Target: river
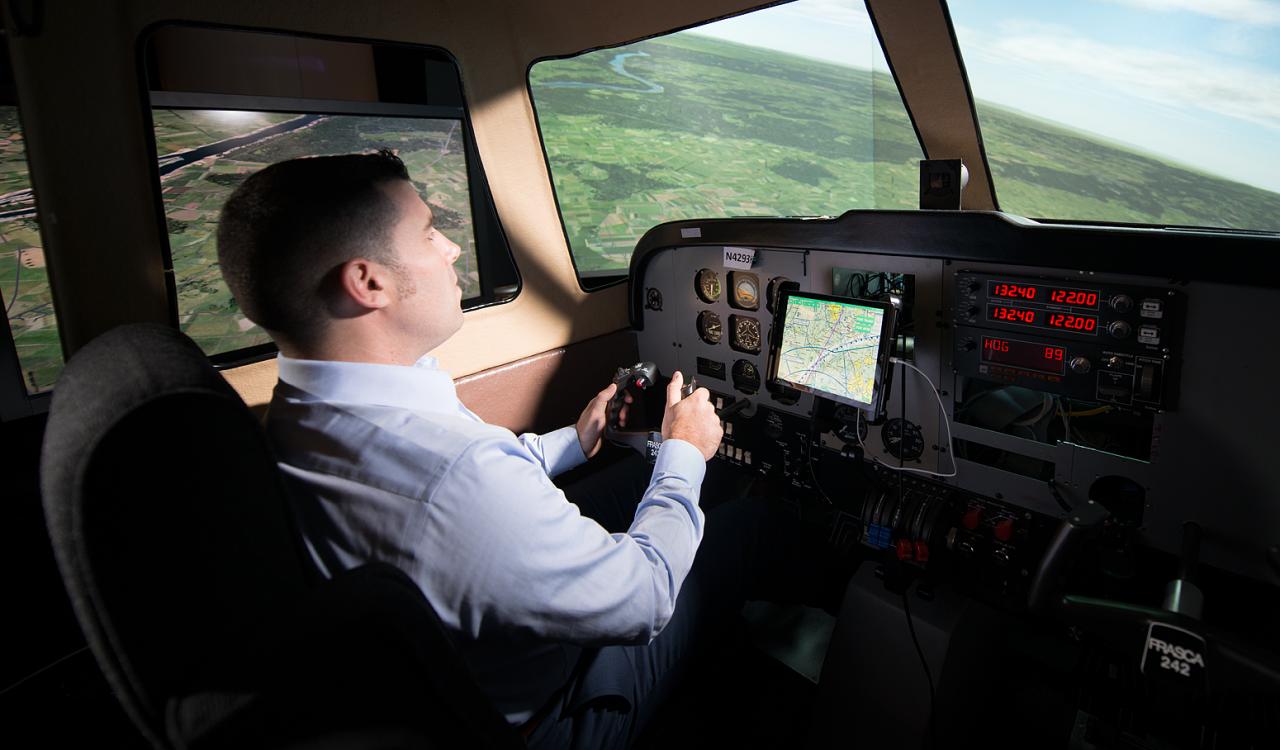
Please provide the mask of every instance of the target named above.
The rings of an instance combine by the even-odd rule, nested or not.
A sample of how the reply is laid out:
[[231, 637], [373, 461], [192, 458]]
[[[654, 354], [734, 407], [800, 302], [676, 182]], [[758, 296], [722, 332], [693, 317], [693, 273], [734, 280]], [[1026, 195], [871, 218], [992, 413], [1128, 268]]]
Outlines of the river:
[[664, 89], [661, 85], [639, 76], [626, 70], [625, 66], [627, 58], [634, 57], [649, 57], [648, 52], [626, 52], [615, 55], [610, 62], [610, 67], [619, 75], [642, 84], [646, 88], [638, 88], [623, 85], [576, 81], [553, 81], [536, 84], [540, 87], [551, 88], [568, 88], [615, 91], [634, 93], [651, 94], [663, 93]]

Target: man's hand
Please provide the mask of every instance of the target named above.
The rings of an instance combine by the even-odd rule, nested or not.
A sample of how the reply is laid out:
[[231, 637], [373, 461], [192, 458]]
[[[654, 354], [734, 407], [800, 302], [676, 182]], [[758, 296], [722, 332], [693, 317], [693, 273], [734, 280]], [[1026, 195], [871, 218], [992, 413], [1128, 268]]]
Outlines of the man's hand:
[[[600, 449], [607, 418], [607, 408], [616, 391], [616, 385], [611, 383], [591, 400], [585, 408], [575, 426], [584, 455], [588, 458], [593, 457]], [[625, 402], [619, 414], [620, 425], [625, 425], [628, 408], [633, 399], [629, 393], [625, 395]]]
[[694, 445], [708, 461], [716, 454], [723, 436], [723, 430], [709, 398], [709, 391], [705, 388], [697, 388], [688, 398], [681, 399], [680, 391], [683, 385], [683, 377], [680, 371], [675, 371], [667, 388], [667, 403], [663, 418], [661, 432], [664, 439], [682, 439]]

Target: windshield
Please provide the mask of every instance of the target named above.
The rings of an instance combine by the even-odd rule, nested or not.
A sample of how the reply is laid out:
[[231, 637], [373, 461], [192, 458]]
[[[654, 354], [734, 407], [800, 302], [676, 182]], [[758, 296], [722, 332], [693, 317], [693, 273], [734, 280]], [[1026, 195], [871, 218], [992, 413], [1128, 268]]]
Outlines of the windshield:
[[1071, 3], [1042, 3], [1008, 0], [952, 0], [948, 5], [970, 82], [1000, 209], [1030, 217], [1280, 231], [1280, 2], [1271, 0], [1081, 0]]
[[856, 208], [904, 208], [917, 206], [919, 145], [861, 0], [800, 0], [624, 46], [533, 64], [529, 81], [562, 219], [578, 272], [588, 287], [590, 277], [624, 274], [637, 240], [649, 227], [671, 220], [736, 216], [834, 215]]

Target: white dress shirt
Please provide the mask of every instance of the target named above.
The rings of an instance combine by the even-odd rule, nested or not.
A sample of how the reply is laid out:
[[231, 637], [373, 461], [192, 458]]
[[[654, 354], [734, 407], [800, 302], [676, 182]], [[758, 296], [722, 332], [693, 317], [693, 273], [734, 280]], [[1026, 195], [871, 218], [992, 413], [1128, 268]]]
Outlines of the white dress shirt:
[[523, 723], [569, 679], [582, 646], [644, 643], [654, 638], [668, 621], [702, 536], [704, 517], [697, 503], [706, 463], [696, 447], [680, 439], [663, 442], [651, 479], [628, 533], [611, 535], [567, 500], [550, 478], [586, 460], [573, 425], [544, 435], [520, 434], [485, 423], [458, 401], [453, 381], [428, 355], [411, 367], [295, 359], [279, 356], [279, 379], [266, 422], [282, 471], [307, 489], [296, 508], [308, 549], [326, 575], [379, 559], [403, 569], [419, 586], [455, 639], [481, 686], [511, 723]]

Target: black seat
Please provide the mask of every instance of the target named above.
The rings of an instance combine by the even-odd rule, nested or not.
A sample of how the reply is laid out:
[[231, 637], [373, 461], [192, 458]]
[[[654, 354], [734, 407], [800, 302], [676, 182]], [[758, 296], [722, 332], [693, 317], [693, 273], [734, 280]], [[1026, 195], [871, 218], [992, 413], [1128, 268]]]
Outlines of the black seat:
[[478, 689], [429, 604], [409, 578], [390, 566], [373, 563], [328, 581], [317, 574], [294, 529], [286, 488], [259, 423], [190, 339], [169, 327], [140, 324], [121, 327], [99, 337], [72, 358], [58, 382], [51, 407], [41, 461], [43, 499], [50, 538], [76, 615], [98, 662], [123, 707], [150, 742], [157, 747], [371, 746], [384, 747], [520, 747], [524, 744]]

